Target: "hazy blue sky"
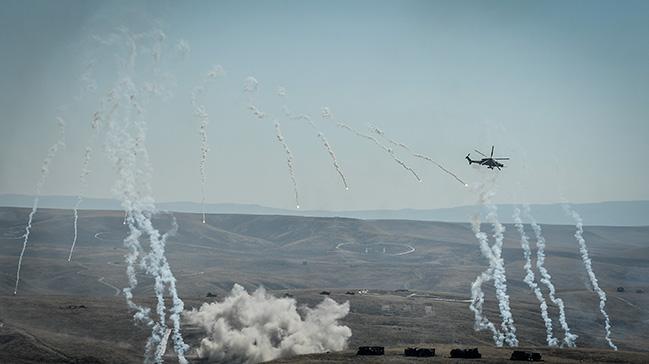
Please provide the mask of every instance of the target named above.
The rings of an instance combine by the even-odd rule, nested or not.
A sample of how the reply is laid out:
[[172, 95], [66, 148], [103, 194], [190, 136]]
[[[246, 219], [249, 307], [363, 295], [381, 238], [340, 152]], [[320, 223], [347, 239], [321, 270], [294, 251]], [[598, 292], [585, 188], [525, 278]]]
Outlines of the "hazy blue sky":
[[[55, 159], [44, 194], [77, 194], [84, 147], [90, 134], [90, 117], [113, 79], [114, 49], [104, 51], [91, 36], [104, 36], [122, 25], [135, 32], [158, 26], [168, 35], [162, 59], [175, 84], [173, 98], [149, 106], [149, 147], [155, 172], [153, 186], [157, 201], [200, 200], [198, 120], [191, 114], [190, 93], [213, 64], [223, 65], [227, 75], [211, 84], [203, 99], [210, 112], [207, 202], [253, 203], [290, 208], [294, 203], [283, 150], [274, 137], [273, 119], [253, 119], [242, 91], [244, 78], [254, 76], [261, 82], [257, 98], [260, 108], [279, 117], [283, 103], [296, 113], [311, 113], [335, 150], [352, 189], [345, 193], [328, 157], [312, 130], [304, 122], [281, 120], [283, 132], [295, 156], [296, 176], [305, 209], [428, 208], [474, 203], [475, 196], [433, 166], [401, 154], [422, 176], [425, 183], [418, 183], [375, 146], [320, 118], [320, 108], [328, 105], [338, 118], [364, 132], [369, 121], [415, 150], [433, 157], [471, 183], [484, 176], [468, 166], [463, 157], [475, 148], [486, 151], [495, 143], [497, 154], [513, 158], [500, 176], [498, 202], [557, 202], [563, 195], [572, 202], [649, 199], [649, 1], [638, 1], [189, 1], [183, 2], [3, 1], [0, 9], [0, 193], [33, 193], [44, 155], [56, 138], [55, 115], [64, 115], [68, 124], [68, 148]], [[115, 175], [100, 152], [93, 160], [88, 195], [108, 198]], [[77, 100], [85, 61], [96, 58], [97, 93]], [[185, 60], [174, 48], [182, 38], [192, 47]], [[284, 100], [275, 93], [279, 85], [288, 91]], [[69, 105], [65, 112], [56, 112], [60, 105]]]

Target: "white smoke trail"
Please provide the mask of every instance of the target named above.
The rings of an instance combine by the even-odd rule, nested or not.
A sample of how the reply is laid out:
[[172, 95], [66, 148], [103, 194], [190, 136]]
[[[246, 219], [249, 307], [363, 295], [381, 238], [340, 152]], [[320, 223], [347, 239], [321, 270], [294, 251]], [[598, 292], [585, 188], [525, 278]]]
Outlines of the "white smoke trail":
[[205, 167], [207, 159], [207, 155], [209, 151], [209, 146], [207, 136], [207, 128], [209, 120], [209, 117], [204, 107], [200, 107], [195, 110], [195, 114], [200, 118], [201, 122], [199, 129], [199, 133], [201, 137], [201, 155], [199, 168], [201, 176], [201, 197], [202, 219], [202, 223], [205, 223], [205, 187], [207, 178], [206, 173]]
[[294, 171], [293, 160], [293, 156], [281, 132], [279, 120], [275, 122], [276, 136], [278, 141], [280, 142], [284, 149], [286, 154], [288, 167], [290, 176], [293, 186], [295, 198], [296, 208], [300, 208], [299, 198], [297, 184]]
[[[144, 248], [139, 239], [147, 234], [136, 223], [135, 216], [142, 212], [143, 208], [137, 188], [139, 171], [137, 171], [137, 151], [135, 147], [134, 137], [130, 132], [129, 128], [131, 123], [131, 105], [126, 105], [120, 108], [118, 117], [121, 122], [120, 126], [113, 119], [109, 119], [105, 146], [108, 157], [117, 172], [118, 177], [113, 190], [119, 197], [125, 210], [124, 223], [128, 225], [129, 233], [123, 242], [128, 251], [125, 257], [127, 265], [126, 269], [129, 286], [123, 290], [128, 307], [136, 311], [134, 318], [145, 323], [152, 328], [152, 336], [157, 335], [156, 323], [150, 316], [150, 308], [136, 304], [133, 300], [133, 290], [138, 286], [137, 271], [139, 266], [144, 268], [145, 262], [141, 260], [145, 253]], [[125, 89], [116, 88], [116, 93], [128, 102], [135, 93], [134, 86], [128, 79], [123, 79], [119, 86]], [[146, 359], [150, 361], [150, 349], [147, 344]]]
[[244, 90], [242, 91], [249, 93], [253, 93], [257, 92], [259, 87], [259, 83], [257, 79], [256, 78], [252, 76], [248, 76], [244, 81]]
[[567, 204], [563, 204], [563, 209], [568, 216], [572, 217], [576, 224], [576, 231], [574, 235], [579, 245], [579, 249], [582, 260], [592, 286], [599, 298], [599, 305], [600, 311], [605, 320], [605, 338], [609, 346], [616, 351], [618, 350], [617, 346], [611, 341], [611, 325], [609, 316], [605, 310], [606, 300], [607, 300], [606, 293], [599, 287], [598, 280], [592, 268], [592, 262], [589, 256], [585, 240], [583, 237], [583, 221], [580, 215]]
[[256, 105], [254, 100], [254, 96], [257, 92], [259, 88], [259, 83], [255, 77], [249, 76], [244, 81], [243, 93], [249, 94], [248, 106], [247, 107], [253, 114], [253, 115], [259, 119], [266, 117], [266, 113], [260, 110]]
[[540, 225], [536, 221], [531, 213], [529, 205], [525, 205], [523, 210], [525, 218], [529, 221], [535, 235], [537, 250], [537, 255], [536, 266], [541, 276], [540, 281], [543, 284], [548, 288], [548, 295], [553, 304], [559, 309], [559, 321], [564, 333], [564, 337], [561, 344], [570, 347], [576, 347], [575, 341], [579, 337], [575, 334], [571, 333], [566, 316], [564, 303], [562, 299], [556, 296], [556, 289], [551, 280], [551, 276], [544, 264], [545, 260], [545, 252], [546, 242], [545, 238], [542, 234], [542, 230]]
[[[281, 132], [279, 120], [275, 120], [276, 135], [277, 139], [283, 147], [286, 154], [290, 177], [292, 182], [295, 198], [296, 208], [300, 209], [299, 197], [293, 162], [293, 155], [288, 146]], [[268, 115], [259, 109], [255, 104], [254, 99], [254, 94], [259, 90], [259, 82], [254, 77], [250, 76], [244, 80], [244, 85], [243, 92], [249, 94], [249, 103], [248, 108], [258, 119], [262, 119]], [[279, 92], [285, 94], [285, 90]]]
[[74, 99], [80, 100], [85, 94], [90, 93], [94, 93], [97, 89], [97, 83], [93, 77], [93, 73], [96, 61], [92, 58], [85, 62], [84, 71], [80, 76], [81, 87], [79, 95]]
[[[320, 131], [312, 120], [310, 116], [306, 115], [296, 115], [291, 113], [287, 106], [283, 106], [284, 113], [289, 119], [296, 120], [303, 120], [307, 122], [316, 132], [318, 137], [321, 141], [325, 149], [328, 153], [332, 161], [333, 165], [341, 180], [346, 190], [350, 190], [345, 176], [340, 166], [334, 151], [323, 133]], [[282, 87], [278, 91], [279, 96], [285, 96], [286, 92]]]
[[[91, 158], [92, 150], [90, 143], [86, 146], [84, 154], [84, 158], [82, 170], [80, 176], [81, 188], [81, 192], [78, 194], [76, 202], [73, 208], [73, 220], [74, 232], [73, 239], [69, 253], [68, 262], [70, 261], [78, 238], [78, 210], [83, 200], [82, 194], [84, 191], [87, 184], [87, 177], [90, 172], [89, 167], [89, 163]], [[95, 139], [91, 136], [91, 142]]]
[[[137, 185], [145, 187], [140, 192], [142, 199], [151, 204], [151, 209], [146, 213], [139, 215], [135, 214], [136, 219], [140, 219], [139, 223], [149, 237], [150, 252], [143, 260], [146, 265], [146, 269], [149, 274], [155, 277], [155, 289], [158, 302], [159, 330], [154, 342], [157, 346], [156, 355], [161, 355], [165, 350], [160, 350], [160, 345], [164, 344], [160, 339], [166, 330], [166, 326], [164, 293], [166, 288], [171, 297], [172, 303], [169, 318], [172, 322], [174, 348], [180, 363], [186, 363], [185, 352], [190, 348], [184, 342], [181, 332], [181, 315], [184, 309], [184, 303], [178, 296], [175, 278], [171, 270], [165, 255], [166, 242], [169, 236], [174, 235], [179, 228], [174, 217], [172, 221], [172, 229], [161, 236], [158, 230], [154, 228], [151, 218], [156, 211], [153, 201], [151, 188], [149, 182], [152, 178], [152, 169], [145, 143], [147, 127], [143, 118], [136, 124], [135, 155], [141, 155], [143, 162], [142, 178], [145, 182]], [[222, 69], [217, 66], [208, 73], [208, 77], [214, 77], [221, 73]], [[140, 114], [144, 113], [142, 108], [134, 102], [135, 110]], [[162, 362], [162, 357], [155, 357], [155, 362]], [[157, 38], [160, 42], [165, 39]], [[160, 62], [158, 57], [155, 62]], [[158, 32], [163, 36], [163, 32]]]
[[206, 77], [202, 80], [200, 85], [193, 90], [192, 95], [191, 103], [194, 109], [194, 114], [200, 121], [199, 132], [201, 139], [201, 155], [199, 168], [201, 176], [201, 195], [202, 217], [202, 223], [206, 222], [205, 218], [206, 214], [205, 209], [205, 188], [207, 179], [206, 172], [206, 163], [209, 150], [207, 128], [209, 124], [209, 117], [205, 105], [199, 104], [198, 97], [204, 92], [208, 82], [213, 79], [224, 74], [223, 68], [219, 65], [216, 65], [207, 73]]
[[182, 59], [184, 59], [188, 57], [191, 52], [191, 48], [188, 42], [183, 39], [180, 39], [177, 43], [175, 49]]
[[159, 346], [155, 355], [157, 357], [163, 357], [166, 351], [168, 340], [172, 332], [172, 330], [170, 329], [166, 329], [164, 336]]
[[330, 156], [332, 160], [333, 165], [339, 176], [346, 190], [350, 190], [345, 176], [339, 164], [335, 154], [332, 148], [328, 142], [326, 138], [322, 132], [318, 132], [317, 135], [320, 140]]
[[[387, 147], [372, 136], [360, 132], [346, 124], [340, 121], [336, 121], [337, 125], [342, 128], [347, 130], [360, 137], [368, 140], [372, 142], [391, 156], [395, 162], [412, 174], [416, 178], [418, 182], [422, 182], [422, 180], [415, 170], [407, 165], [406, 163], [397, 157], [392, 148]], [[322, 117], [326, 119], [333, 118], [333, 115], [328, 107], [322, 107]]]
[[349, 302], [339, 304], [327, 297], [314, 308], [303, 307], [303, 316], [298, 311], [297, 302], [291, 298], [276, 298], [261, 288], [250, 294], [242, 287], [235, 284], [230, 295], [221, 302], [205, 303], [197, 310], [185, 312], [184, 316], [189, 323], [200, 326], [206, 331], [208, 337], [202, 338], [200, 346], [197, 350], [198, 356], [219, 363], [259, 363], [287, 356], [344, 350], [352, 333], [348, 327], [337, 323], [349, 313]]
[[[78, 210], [83, 200], [83, 195], [87, 187], [87, 177], [90, 173], [89, 165], [92, 157], [92, 147], [95, 143], [95, 140], [100, 126], [102, 118], [110, 119], [117, 106], [118, 106], [111, 91], [102, 102], [101, 111], [95, 112], [92, 119], [91, 124], [92, 129], [90, 138], [85, 149], [81, 173], [79, 177], [80, 183], [80, 191], [73, 209], [73, 222], [74, 232], [73, 239], [69, 253], [68, 262], [70, 261], [78, 238]], [[106, 116], [102, 116], [105, 108], [103, 104], [111, 105]]]
[[33, 218], [38, 208], [39, 199], [42, 192], [42, 189], [50, 172], [50, 166], [58, 151], [65, 148], [65, 122], [61, 117], [57, 117], [57, 124], [59, 128], [59, 136], [55, 144], [50, 147], [47, 154], [42, 163], [40, 177], [37, 183], [36, 188], [35, 197], [33, 201], [32, 209], [29, 215], [27, 225], [25, 229], [24, 239], [22, 249], [20, 254], [17, 268], [14, 294], [16, 296], [20, 279], [20, 274], [22, 262], [29, 238], [32, 226]]
[[[490, 266], [487, 270], [478, 275], [471, 286], [471, 295], [472, 301], [470, 305], [470, 309], [474, 314], [474, 329], [477, 331], [484, 330], [488, 330], [492, 332], [495, 345], [502, 348], [505, 337], [495, 325], [483, 314], [484, 294], [482, 290], [482, 285], [487, 282], [493, 279], [493, 270]], [[486, 233], [480, 231], [480, 218], [477, 213], [472, 219], [471, 223], [473, 232], [479, 242], [482, 254], [491, 262], [493, 259], [493, 253], [488, 242], [488, 237]]]
[[[162, 345], [167, 325], [166, 308], [164, 298], [165, 291], [171, 296], [172, 302], [169, 318], [172, 322], [174, 349], [180, 363], [187, 363], [185, 356], [188, 347], [184, 342], [181, 332], [180, 316], [185, 306], [177, 294], [176, 281], [165, 256], [165, 246], [167, 238], [176, 231], [177, 226], [162, 236], [154, 226], [151, 220], [156, 211], [151, 189], [152, 169], [146, 146], [147, 128], [143, 105], [140, 100], [146, 100], [132, 80], [135, 75], [135, 64], [137, 53], [137, 41], [147, 38], [122, 31], [129, 50], [128, 61], [123, 63], [120, 76], [114, 89], [121, 106], [115, 116], [107, 121], [107, 129], [105, 148], [109, 159], [118, 175], [113, 191], [119, 198], [126, 213], [126, 220], [130, 232], [124, 242], [128, 250], [126, 257], [129, 286], [123, 290], [128, 306], [136, 311], [134, 318], [142, 321], [152, 328], [152, 332], [146, 346], [145, 362], [162, 363]], [[137, 275], [138, 268], [154, 279], [154, 289], [157, 301], [156, 313], [158, 317], [154, 320], [150, 317], [151, 309], [133, 302], [133, 291], [137, 286]], [[157, 95], [159, 88], [151, 89], [144, 84], [144, 89], [149, 91], [153, 95]], [[162, 40], [161, 32], [153, 32], [156, 43]], [[140, 237], [148, 240], [146, 246], [140, 243]], [[159, 57], [154, 54], [155, 63], [159, 62]]]
[[521, 244], [525, 261], [524, 266], [525, 273], [524, 281], [530, 288], [535, 295], [540, 305], [541, 314], [546, 328], [546, 339], [548, 346], [553, 347], [558, 346], [558, 340], [553, 335], [552, 321], [548, 314], [548, 306], [541, 290], [538, 286], [535, 280], [535, 275], [532, 269], [532, 255], [529, 242], [529, 237], [526, 235], [523, 223], [521, 217], [521, 210], [517, 207], [515, 207], [513, 216], [516, 228], [521, 236]]
[[157, 67], [159, 66], [161, 60], [162, 54], [163, 45], [166, 39], [165, 33], [161, 29], [157, 29], [153, 31], [153, 37], [154, 41], [151, 49], [151, 53], [153, 57], [154, 61], [154, 66]]
[[[146, 226], [151, 224], [150, 220], [144, 221], [147, 231], [151, 231], [154, 235], [149, 234], [151, 239], [157, 240], [155, 244], [151, 244], [151, 251], [143, 258], [146, 268], [147, 273], [155, 277], [154, 290], [157, 300], [156, 312], [160, 320], [155, 323], [153, 330], [156, 334], [151, 336], [147, 343], [147, 351], [154, 354], [155, 362], [161, 362], [166, 342], [164, 339], [167, 329], [165, 318], [166, 305], [164, 300], [165, 284], [169, 284], [171, 291], [175, 291], [175, 278], [166, 276], [171, 272], [164, 254], [167, 238], [176, 234], [178, 227], [175, 218], [172, 219], [172, 229], [161, 236], [152, 226]], [[180, 332], [180, 315], [185, 306], [180, 301], [180, 306], [176, 307], [176, 301], [171, 308], [171, 313], [170, 318], [174, 325], [174, 338], [175, 340]], [[178, 299], [172, 293], [172, 299]]]
[[[472, 286], [472, 294], [473, 302], [471, 308], [476, 320], [475, 327], [478, 329], [491, 328], [487, 319], [482, 316], [482, 308], [483, 296], [480, 284], [493, 278], [501, 319], [501, 332], [505, 342], [510, 346], [518, 346], [518, 341], [516, 337], [516, 331], [507, 293], [506, 276], [504, 262], [502, 258], [502, 249], [505, 229], [498, 220], [497, 208], [491, 201], [494, 194], [493, 190], [496, 177], [480, 186], [479, 198], [480, 206], [486, 206], [488, 210], [487, 221], [492, 224], [494, 244], [489, 247], [487, 235], [480, 230], [480, 219], [476, 215], [472, 220], [472, 229], [480, 244], [481, 252], [489, 262], [489, 267], [484, 273], [477, 277]], [[492, 330], [496, 346], [502, 346], [499, 333]]]
[[489, 200], [486, 205], [488, 211], [486, 219], [492, 224], [494, 233], [493, 236], [495, 241], [491, 248], [494, 259], [493, 266], [494, 285], [496, 289], [496, 295], [498, 299], [500, 312], [502, 321], [501, 326], [505, 334], [505, 341], [512, 347], [518, 346], [518, 341], [516, 337], [516, 330], [509, 303], [509, 297], [507, 294], [506, 275], [504, 263], [502, 256], [502, 251], [505, 228], [498, 220], [497, 211], [497, 207]]
[[333, 116], [329, 107], [322, 107], [321, 111], [321, 115], [323, 119], [329, 119], [333, 117]]
[[[162, 358], [155, 357], [155, 353], [160, 353], [159, 347], [166, 329], [166, 319], [164, 293], [166, 289], [172, 298], [171, 314], [169, 317], [173, 323], [174, 348], [181, 363], [187, 363], [184, 354], [188, 348], [184, 343], [180, 331], [180, 313], [183, 309], [183, 303], [178, 297], [175, 285], [175, 279], [166, 260], [164, 253], [166, 240], [170, 233], [165, 234], [161, 237], [159, 231], [153, 227], [151, 219], [156, 210], [150, 193], [150, 165], [145, 145], [146, 127], [142, 121], [130, 122], [128, 111], [124, 116], [125, 120], [122, 130], [110, 130], [107, 136], [107, 150], [110, 158], [118, 171], [119, 177], [114, 190], [120, 197], [123, 206], [128, 213], [126, 219], [130, 232], [129, 236], [125, 239], [125, 244], [129, 250], [127, 257], [127, 274], [129, 278], [129, 287], [124, 289], [125, 296], [130, 307], [137, 310], [135, 317], [152, 327], [152, 333], [147, 343], [146, 358], [152, 362], [162, 362]], [[157, 300], [157, 322], [149, 318], [150, 309], [134, 303], [132, 291], [137, 285], [136, 271], [138, 266], [155, 279], [154, 289]], [[149, 253], [139, 242], [140, 237], [148, 237]], [[130, 86], [125, 92], [131, 101], [136, 100], [130, 91], [135, 92]], [[138, 110], [138, 106], [132, 105], [132, 110]], [[142, 162], [143, 166], [138, 168], [138, 161]], [[136, 129], [130, 132], [129, 126]]]
[[433, 164], [443, 171], [451, 176], [456, 180], [464, 185], [465, 188], [469, 185], [462, 180], [454, 173], [447, 169], [442, 165], [434, 160], [430, 157], [413, 151], [405, 144], [394, 140], [390, 138], [385, 135], [384, 131], [374, 126], [370, 125], [370, 129], [375, 133], [383, 138], [391, 144], [395, 146], [403, 148], [405, 150], [415, 157], [421, 159], [425, 160]]
[[249, 110], [259, 119], [263, 119], [266, 115], [263, 111], [259, 110], [256, 105], [252, 104], [251, 103], [248, 107]]

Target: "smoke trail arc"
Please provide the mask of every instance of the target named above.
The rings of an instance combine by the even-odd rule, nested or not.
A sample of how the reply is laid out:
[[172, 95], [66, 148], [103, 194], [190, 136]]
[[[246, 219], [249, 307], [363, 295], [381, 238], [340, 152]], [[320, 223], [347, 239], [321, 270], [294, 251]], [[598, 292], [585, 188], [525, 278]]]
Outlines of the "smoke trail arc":
[[405, 144], [394, 140], [390, 138], [385, 135], [384, 131], [374, 126], [370, 125], [370, 129], [375, 133], [383, 138], [391, 144], [398, 147], [402, 148], [408, 152], [413, 156], [417, 158], [425, 160], [433, 164], [447, 174], [451, 176], [456, 180], [466, 187], [468, 187], [468, 184], [458, 177], [458, 176], [430, 157], [413, 151]]
[[[402, 160], [397, 157], [393, 149], [386, 146], [372, 136], [360, 132], [343, 122], [335, 120], [337, 126], [342, 128], [356, 135], [357, 136], [370, 141], [383, 150], [392, 157], [392, 159], [404, 169], [414, 176], [418, 182], [423, 182], [423, 181], [415, 170], [409, 166]], [[333, 115], [328, 107], [324, 107], [322, 110], [322, 117], [325, 119], [333, 119]]]
[[532, 269], [532, 255], [528, 237], [525, 232], [524, 226], [521, 217], [521, 211], [519, 207], [515, 207], [513, 216], [516, 228], [520, 234], [521, 246], [523, 251], [525, 276], [524, 281], [529, 287], [539, 302], [542, 317], [546, 330], [546, 341], [549, 347], [558, 347], [558, 340], [554, 337], [553, 332], [552, 321], [548, 313], [548, 306], [541, 290], [535, 280], [535, 275]]
[[563, 208], [566, 214], [575, 220], [576, 226], [576, 231], [574, 235], [579, 245], [579, 251], [590, 282], [599, 299], [599, 306], [600, 312], [604, 318], [605, 339], [609, 346], [616, 351], [618, 350], [617, 346], [611, 341], [611, 328], [610, 319], [605, 309], [607, 297], [605, 292], [600, 287], [596, 276], [592, 267], [592, 262], [589, 256], [585, 239], [583, 237], [583, 221], [580, 215], [567, 204], [563, 204]]
[[576, 340], [578, 336], [572, 333], [568, 324], [563, 300], [556, 295], [556, 288], [552, 282], [550, 273], [545, 266], [545, 256], [546, 240], [542, 233], [542, 228], [536, 221], [528, 204], [523, 206], [523, 211], [525, 218], [529, 221], [535, 236], [537, 249], [537, 256], [536, 265], [541, 277], [539, 281], [547, 287], [550, 300], [559, 310], [559, 322], [564, 332], [564, 337], [561, 343], [563, 346], [576, 347]]
[[332, 161], [333, 165], [341, 180], [344, 186], [345, 190], [349, 190], [349, 186], [346, 178], [340, 166], [336, 156], [332, 148], [326, 138], [322, 132], [318, 132], [317, 135], [320, 140], [327, 151]]
[[[345, 190], [349, 190], [347, 180], [344, 174], [333, 149], [323, 133], [317, 127], [310, 116], [306, 115], [296, 115], [290, 112], [287, 106], [283, 106], [283, 110], [286, 117], [292, 120], [303, 120], [307, 122], [315, 131], [322, 144], [330, 157], [333, 165], [342, 182], [344, 186]], [[281, 96], [285, 96], [285, 91], [282, 87], [278, 92]]]
[[[279, 120], [275, 120], [274, 124], [276, 139], [282, 146], [285, 151], [289, 174], [292, 184], [296, 208], [300, 209], [300, 200], [294, 168], [294, 157], [281, 131], [281, 126]], [[243, 92], [249, 94], [248, 108], [256, 118], [261, 119], [265, 118], [267, 114], [258, 108], [254, 101], [254, 96], [259, 88], [259, 82], [254, 77], [250, 76], [244, 80]]]
[[57, 123], [59, 130], [59, 136], [55, 144], [50, 147], [47, 154], [42, 163], [40, 176], [36, 186], [35, 196], [23, 237], [24, 238], [21, 251], [18, 262], [16, 276], [14, 295], [18, 294], [17, 293], [20, 280], [20, 275], [23, 259], [29, 239], [32, 226], [33, 218], [37, 211], [39, 202], [43, 187], [50, 172], [50, 166], [58, 151], [65, 148], [65, 122], [62, 117], [57, 117]]

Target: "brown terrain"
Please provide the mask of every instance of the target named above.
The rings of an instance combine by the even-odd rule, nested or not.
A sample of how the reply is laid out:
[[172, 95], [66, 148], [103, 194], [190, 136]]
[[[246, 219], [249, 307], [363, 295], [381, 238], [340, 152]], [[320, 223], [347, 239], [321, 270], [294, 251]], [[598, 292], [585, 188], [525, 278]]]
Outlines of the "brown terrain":
[[[351, 312], [343, 321], [353, 332], [347, 352], [318, 354], [275, 360], [279, 363], [406, 362], [452, 361], [447, 356], [452, 347], [478, 347], [484, 358], [473, 362], [500, 362], [509, 358], [512, 348], [495, 348], [489, 333], [473, 331], [473, 317], [468, 308], [469, 284], [487, 266], [468, 224], [408, 221], [245, 215], [209, 215], [205, 225], [198, 214], [174, 214], [181, 229], [168, 243], [167, 255], [178, 281], [179, 291], [187, 309], [225, 296], [235, 282], [251, 290], [261, 284], [277, 295], [292, 294], [300, 304], [314, 305], [322, 300], [321, 290], [330, 291], [333, 300], [350, 302]], [[0, 208], [0, 363], [140, 363], [148, 329], [134, 323], [119, 290], [126, 285], [123, 242], [126, 231], [119, 211], [81, 211], [79, 222], [79, 239], [72, 262], [66, 262], [72, 238], [72, 216], [69, 210], [43, 209], [37, 213], [23, 264], [18, 295], [13, 296], [16, 267], [28, 209]], [[587, 226], [584, 233], [600, 284], [608, 296], [606, 309], [611, 317], [613, 341], [621, 348], [619, 352], [610, 351], [603, 338], [604, 330], [596, 294], [589, 288], [574, 236], [574, 226], [543, 225], [548, 244], [546, 265], [567, 308], [568, 324], [579, 337], [577, 349], [547, 349], [545, 344], [544, 327], [536, 300], [523, 280], [523, 259], [518, 234], [512, 225], [507, 225], [503, 255], [506, 265], [511, 306], [521, 346], [542, 353], [546, 362], [649, 362], [649, 227], [615, 227]], [[404, 358], [403, 348], [414, 345], [437, 348], [438, 357], [426, 359]], [[354, 352], [359, 345], [379, 345], [387, 347], [386, 357], [357, 357]], [[484, 286], [487, 297], [485, 313], [492, 321], [499, 322], [493, 286]], [[140, 302], [152, 302], [152, 284], [143, 276], [135, 298]], [[197, 327], [184, 326], [186, 341], [195, 348], [203, 335]], [[170, 227], [171, 214], [159, 214], [154, 223], [163, 230]], [[555, 335], [561, 338], [555, 306], [549, 308], [555, 325]], [[174, 363], [173, 350], [169, 346], [166, 362]], [[218, 297], [206, 298], [208, 292]]]

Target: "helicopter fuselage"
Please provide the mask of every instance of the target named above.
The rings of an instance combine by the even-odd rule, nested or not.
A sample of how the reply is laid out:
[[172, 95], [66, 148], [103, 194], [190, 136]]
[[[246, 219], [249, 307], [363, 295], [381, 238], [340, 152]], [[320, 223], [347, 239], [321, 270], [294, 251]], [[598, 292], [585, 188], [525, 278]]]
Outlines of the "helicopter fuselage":
[[481, 152], [476, 150], [477, 152], [485, 157], [479, 160], [472, 160], [470, 157], [470, 153], [465, 157], [470, 165], [473, 164], [477, 164], [485, 166], [490, 169], [498, 168], [500, 170], [505, 165], [496, 160], [509, 160], [509, 158], [493, 158], [494, 147], [492, 145], [491, 151], [491, 155], [487, 156]]

